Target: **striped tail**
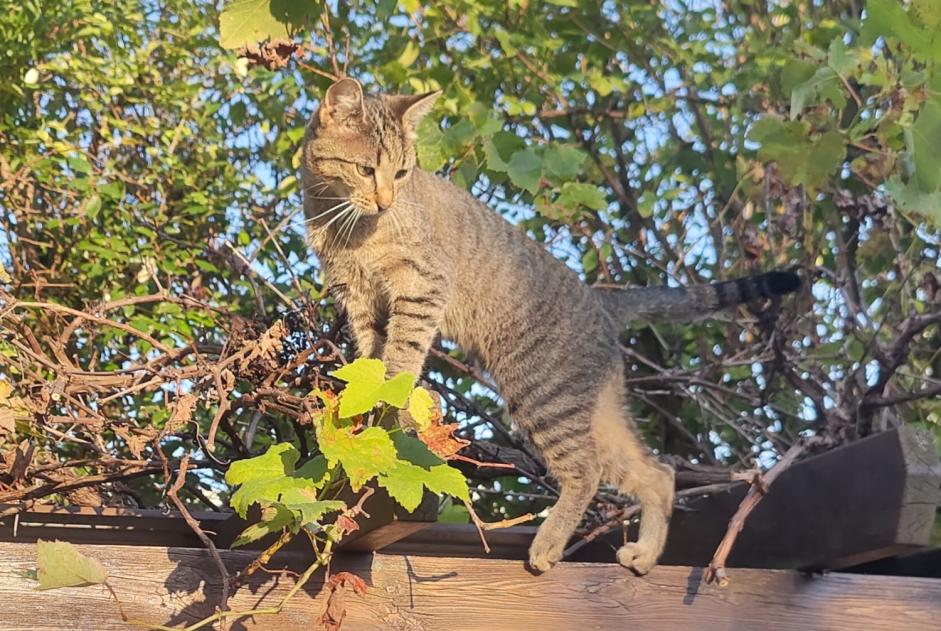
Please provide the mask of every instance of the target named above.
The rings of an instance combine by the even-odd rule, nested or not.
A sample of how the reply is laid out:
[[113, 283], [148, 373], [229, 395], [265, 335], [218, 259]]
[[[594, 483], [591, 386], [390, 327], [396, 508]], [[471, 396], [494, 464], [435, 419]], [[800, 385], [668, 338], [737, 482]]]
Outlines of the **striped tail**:
[[679, 322], [690, 322], [706, 318], [718, 311], [757, 299], [783, 295], [796, 291], [801, 285], [801, 278], [793, 272], [773, 271], [763, 274], [704, 285], [685, 287], [645, 287], [618, 289], [613, 290], [598, 288], [594, 290], [608, 312], [618, 321], [626, 325], [632, 322], [664, 320]]

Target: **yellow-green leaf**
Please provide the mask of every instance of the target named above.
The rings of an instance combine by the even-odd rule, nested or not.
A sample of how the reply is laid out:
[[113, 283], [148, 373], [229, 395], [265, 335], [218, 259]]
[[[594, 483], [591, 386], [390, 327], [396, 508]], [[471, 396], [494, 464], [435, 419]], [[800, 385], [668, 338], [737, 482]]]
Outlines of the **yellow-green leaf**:
[[399, 56], [397, 60], [402, 66], [407, 67], [411, 66], [419, 56], [420, 49], [417, 43], [413, 41], [409, 41], [403, 51]]
[[376, 427], [369, 427], [355, 435], [349, 427], [334, 429], [325, 426], [318, 436], [321, 451], [331, 464], [341, 464], [349, 477], [352, 489], [357, 491], [370, 479], [381, 473], [389, 471], [395, 466], [397, 461], [395, 448], [389, 436], [383, 429]]
[[427, 390], [421, 387], [416, 387], [409, 398], [408, 409], [409, 414], [415, 422], [418, 429], [422, 431], [428, 428], [432, 419], [435, 406], [435, 402], [433, 398]]
[[271, 5], [271, 0], [232, 0], [225, 5], [220, 15], [220, 44], [223, 48], [232, 49], [259, 42], [268, 39], [288, 38], [289, 34], [287, 26], [272, 14]]
[[40, 539], [37, 543], [37, 576], [40, 590], [84, 586], [104, 583], [107, 579], [107, 572], [98, 560], [84, 555], [71, 543], [56, 540], [51, 542]]

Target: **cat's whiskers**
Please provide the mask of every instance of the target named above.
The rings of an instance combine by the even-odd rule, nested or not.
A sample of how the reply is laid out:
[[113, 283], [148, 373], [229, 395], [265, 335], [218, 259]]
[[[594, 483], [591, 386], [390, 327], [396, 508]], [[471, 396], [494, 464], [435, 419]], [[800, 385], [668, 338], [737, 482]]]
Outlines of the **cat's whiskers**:
[[305, 219], [304, 224], [308, 224], [317, 220], [325, 216], [330, 213], [339, 209], [346, 210], [346, 209], [341, 207], [353, 204], [349, 199], [339, 203], [324, 211], [323, 211], [312, 217]]
[[353, 235], [357, 222], [361, 215], [361, 211], [357, 208], [355, 211], [346, 235], [346, 239], [344, 243], [344, 248], [348, 246], [349, 242]]
[[353, 212], [353, 208], [351, 204], [342, 209], [342, 210], [325, 225], [322, 227], [316, 229], [315, 231], [320, 232], [324, 232], [333, 224], [342, 218], [349, 216]]
[[355, 223], [358, 212], [358, 210], [354, 204], [344, 214], [345, 218], [339, 225], [335, 231], [333, 238], [330, 245], [331, 249], [335, 245], [339, 245], [342, 240], [342, 236], [344, 232], [351, 223]]
[[400, 245], [404, 246], [406, 243], [406, 235], [404, 227], [401, 222], [401, 217], [400, 219], [393, 209], [389, 214], [389, 219], [393, 227], [393, 242], [398, 239]]
[[322, 192], [329, 187], [330, 183], [328, 182], [319, 182], [307, 187], [301, 190], [304, 193], [312, 192], [316, 189], [319, 189], [315, 192]]

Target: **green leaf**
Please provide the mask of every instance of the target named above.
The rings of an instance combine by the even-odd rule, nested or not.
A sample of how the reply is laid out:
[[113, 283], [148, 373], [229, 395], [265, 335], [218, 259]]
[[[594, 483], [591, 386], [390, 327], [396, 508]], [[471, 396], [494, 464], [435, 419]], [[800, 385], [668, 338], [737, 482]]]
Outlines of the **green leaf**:
[[421, 441], [402, 432], [398, 432], [392, 436], [399, 460], [393, 468], [378, 478], [379, 485], [386, 489], [393, 498], [409, 511], [413, 511], [420, 503], [423, 496], [423, 486], [438, 494], [445, 493], [464, 499], [468, 497], [467, 485], [463, 475], [458, 470], [451, 467], [435, 454]]
[[435, 406], [435, 402], [431, 395], [423, 387], [416, 387], [411, 394], [408, 403], [408, 412], [411, 417], [420, 431], [427, 429], [430, 424]]
[[320, 450], [331, 464], [340, 463], [349, 477], [352, 489], [357, 492], [365, 482], [379, 474], [387, 472], [394, 468], [397, 462], [395, 446], [387, 433], [379, 427], [370, 427], [357, 434], [347, 427], [335, 429], [325, 426], [319, 437]]
[[409, 435], [402, 431], [392, 433], [392, 440], [395, 446], [397, 457], [400, 461], [405, 461], [416, 465], [427, 470], [437, 465], [444, 464], [444, 460], [431, 451], [425, 443], [417, 438]]
[[380, 359], [361, 358], [333, 372], [333, 376], [348, 383], [341, 394], [339, 414], [341, 418], [347, 418], [370, 411], [381, 400], [400, 408], [405, 406], [415, 380], [414, 376], [408, 373], [400, 373], [387, 382], [385, 378], [386, 369]]
[[79, 156], [74, 157], [67, 158], [67, 163], [70, 168], [78, 174], [83, 175], [87, 175], [91, 173], [92, 169], [91, 163], [86, 158]]
[[300, 457], [300, 453], [289, 443], [280, 443], [270, 447], [263, 455], [248, 459], [240, 460], [233, 462], [226, 473], [225, 478], [229, 484], [238, 485], [254, 480], [267, 480], [280, 477], [288, 476], [294, 471], [294, 466]]
[[232, 543], [232, 547], [240, 547], [274, 533], [280, 532], [287, 526], [295, 522], [295, 516], [291, 511], [280, 505], [276, 504], [263, 508], [261, 521], [248, 527], [240, 533]]
[[97, 216], [102, 206], [102, 201], [99, 195], [92, 195], [88, 200], [85, 209], [85, 213], [88, 218], [94, 220]]
[[45, 590], [66, 587], [77, 587], [104, 583], [108, 577], [107, 572], [98, 560], [84, 555], [71, 543], [56, 540], [52, 542], [39, 539], [37, 543], [37, 576], [39, 583], [38, 589]]
[[407, 68], [415, 62], [420, 53], [420, 48], [416, 42], [412, 41], [407, 41], [405, 48], [400, 54], [397, 59], [398, 63]]
[[860, 39], [861, 43], [868, 46], [874, 44], [879, 37], [891, 38], [902, 43], [915, 53], [932, 58], [937, 58], [941, 51], [936, 50], [933, 44], [933, 33], [914, 24], [911, 20], [909, 15], [898, 0], [869, 0], [866, 4], [866, 17], [862, 26]]
[[359, 358], [352, 362], [334, 371], [331, 375], [347, 383], [374, 383], [379, 384], [384, 381], [386, 370], [384, 365], [381, 360], [369, 358]]
[[460, 471], [446, 464], [441, 464], [432, 468], [426, 482], [426, 486], [432, 491], [440, 494], [444, 493], [466, 501], [470, 501], [469, 492], [466, 479]]
[[514, 184], [534, 195], [538, 192], [542, 171], [542, 162], [536, 152], [531, 148], [526, 148], [513, 154], [507, 166], [507, 173]]
[[378, 484], [387, 490], [390, 496], [409, 512], [414, 511], [420, 503], [423, 496], [425, 483], [429, 472], [415, 465], [401, 461], [390, 471], [378, 479]]
[[419, 123], [417, 131], [418, 140], [416, 150], [419, 162], [422, 168], [428, 171], [435, 171], [446, 165], [448, 157], [444, 145], [444, 136], [436, 122], [427, 116]]
[[833, 175], [843, 162], [846, 149], [844, 141], [840, 133], [836, 131], [831, 131], [824, 134], [812, 144], [811, 150], [807, 157], [806, 167], [803, 172], [799, 171], [795, 180], [814, 191], [821, 186], [829, 177]]
[[415, 377], [409, 373], [400, 373], [380, 386], [377, 395], [378, 399], [399, 408], [405, 407], [413, 387], [415, 381]]
[[311, 481], [318, 489], [327, 481], [328, 475], [328, 467], [327, 462], [323, 455], [319, 454], [313, 458], [295, 471], [293, 477]]
[[846, 103], [846, 98], [842, 81], [837, 73], [833, 68], [827, 66], [818, 69], [811, 78], [795, 87], [791, 93], [790, 116], [794, 120], [808, 105], [820, 103], [829, 99], [835, 107], [842, 108]]
[[310, 497], [310, 493], [292, 493], [284, 495], [280, 503], [290, 510], [300, 515], [300, 525], [318, 524], [326, 514], [339, 511], [345, 510], [347, 506], [345, 502], [337, 500], [323, 500], [319, 501]]
[[915, 181], [921, 191], [925, 193], [932, 193], [941, 189], [941, 139], [941, 103], [931, 100], [924, 104], [911, 130], [912, 143], [910, 150], [914, 166], [914, 173]]
[[782, 88], [785, 94], [790, 95], [795, 87], [809, 80], [814, 74], [818, 67], [817, 65], [800, 59], [791, 59], [785, 65], [782, 71]]
[[771, 117], [766, 117], [756, 122], [748, 134], [749, 139], [762, 143], [757, 155], [761, 160], [777, 162], [782, 175], [792, 184], [805, 186], [812, 190], [820, 187], [840, 165], [845, 154], [845, 144], [839, 132], [830, 131], [813, 141], [807, 138], [809, 127], [808, 123], [795, 121], [784, 121]]
[[492, 138], [486, 140], [483, 145], [484, 153], [487, 160], [487, 167], [493, 171], [508, 172], [510, 159], [516, 151], [525, 147], [525, 141], [511, 132], [501, 131], [494, 134]]
[[223, 8], [219, 18], [220, 44], [223, 48], [230, 49], [239, 48], [248, 44], [253, 44], [268, 39], [285, 39], [289, 37], [290, 33], [286, 24], [272, 13], [272, 0], [230, 0]]
[[926, 217], [937, 228], [941, 228], [941, 192], [926, 193], [922, 191], [911, 181], [904, 185], [899, 177], [895, 176], [889, 179], [885, 184], [886, 191], [902, 209], [918, 213]]
[[515, 56], [517, 52], [517, 48], [511, 43], [511, 34], [501, 27], [497, 27], [494, 31], [494, 35], [507, 56]]
[[437, 521], [441, 523], [460, 523], [465, 524], [470, 522], [470, 516], [465, 506], [449, 501], [441, 508], [438, 516]]
[[647, 218], [651, 217], [653, 214], [655, 200], [653, 195], [646, 191], [638, 198], [637, 206], [638, 214], [642, 217]]
[[544, 153], [543, 158], [543, 164], [545, 171], [549, 174], [564, 180], [573, 178], [580, 173], [583, 164], [587, 156], [584, 152], [574, 147], [567, 145], [557, 145], [553, 144], [548, 147]]
[[564, 200], [564, 203], [570, 203], [590, 208], [594, 210], [604, 210], [608, 205], [605, 193], [595, 185], [585, 183], [569, 182], [561, 188], [561, 196]]
[[852, 74], [860, 64], [860, 59], [858, 53], [854, 50], [848, 48], [843, 41], [842, 35], [832, 39], [828, 52], [828, 63], [831, 68], [841, 76], [846, 77]]
[[257, 503], [264, 505], [282, 501], [283, 497], [297, 498], [299, 493], [305, 493], [302, 501], [309, 501], [316, 498], [317, 489], [313, 483], [309, 480], [290, 477], [278, 477], [280, 478], [260, 479], [250, 480], [241, 485], [231, 496], [230, 505], [241, 517], [245, 518], [248, 510], [252, 504]]
[[920, 23], [932, 29], [936, 29], [941, 28], [941, 0], [912, 0], [912, 8]]

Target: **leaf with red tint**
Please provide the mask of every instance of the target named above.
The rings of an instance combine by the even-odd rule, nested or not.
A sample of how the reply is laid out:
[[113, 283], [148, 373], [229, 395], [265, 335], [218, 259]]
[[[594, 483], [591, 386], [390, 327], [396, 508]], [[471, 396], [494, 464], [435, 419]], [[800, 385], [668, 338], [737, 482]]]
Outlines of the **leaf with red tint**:
[[346, 591], [349, 587], [358, 595], [365, 595], [368, 586], [360, 576], [347, 572], [340, 572], [330, 577], [327, 583], [327, 587], [330, 591], [325, 609], [318, 621], [328, 631], [339, 631], [347, 612], [345, 605]]

